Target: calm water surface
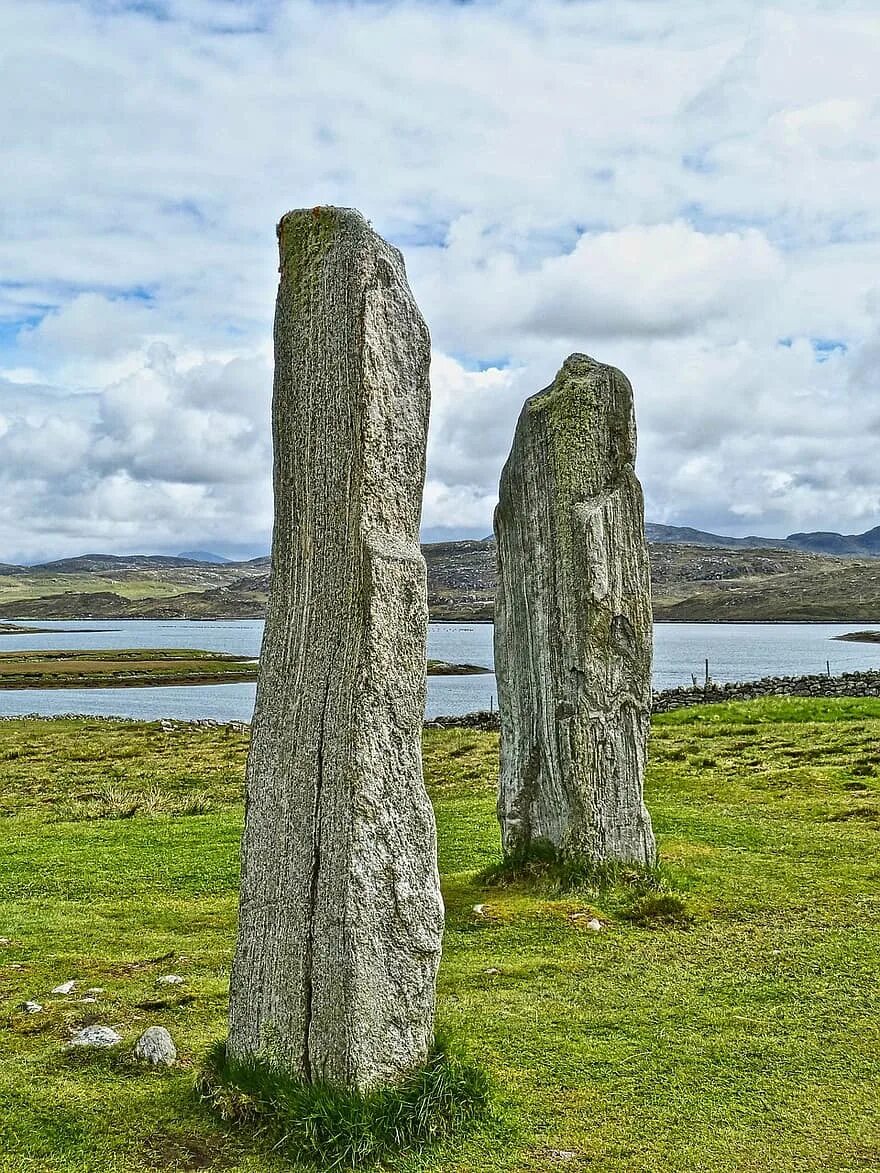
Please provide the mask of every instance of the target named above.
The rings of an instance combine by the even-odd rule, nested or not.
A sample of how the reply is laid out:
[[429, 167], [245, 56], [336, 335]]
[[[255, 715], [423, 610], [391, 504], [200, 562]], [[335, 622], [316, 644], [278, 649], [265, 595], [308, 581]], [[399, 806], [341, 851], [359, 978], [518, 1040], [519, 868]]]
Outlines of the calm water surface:
[[[824, 672], [828, 660], [834, 673], [880, 667], [880, 645], [832, 642], [833, 635], [880, 626], [876, 624], [656, 624], [655, 632], [654, 686], [660, 688], [690, 683], [692, 674], [702, 679], [707, 658], [713, 679], [719, 682], [753, 679], [769, 675]], [[76, 713], [153, 719], [164, 717], [183, 719], [251, 720], [255, 691], [254, 684], [217, 685], [162, 688], [0, 691], [0, 715]], [[137, 647], [192, 648], [254, 656], [259, 654], [263, 625], [261, 620], [179, 621], [33, 621], [35, 625], [53, 629], [48, 635], [0, 636], [0, 650], [108, 649]], [[429, 657], [492, 667], [492, 627], [488, 624], [434, 623], [429, 628]], [[428, 681], [427, 715], [456, 714], [487, 708], [497, 700], [494, 675], [468, 677], [431, 677]]]

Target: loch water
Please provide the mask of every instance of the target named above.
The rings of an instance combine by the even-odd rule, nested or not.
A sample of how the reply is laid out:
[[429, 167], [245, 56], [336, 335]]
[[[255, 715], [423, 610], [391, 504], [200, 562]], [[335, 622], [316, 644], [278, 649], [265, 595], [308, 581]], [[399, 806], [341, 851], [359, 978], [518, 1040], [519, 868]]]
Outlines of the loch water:
[[[835, 634], [880, 627], [880, 619], [877, 624], [655, 624], [654, 634], [654, 687], [659, 689], [690, 683], [693, 675], [702, 681], [707, 659], [711, 677], [718, 682], [756, 679], [770, 675], [794, 675], [824, 672], [829, 661], [832, 673], [880, 668], [880, 644], [833, 641]], [[162, 718], [250, 721], [256, 685], [247, 683], [157, 688], [34, 690], [0, 691], [0, 716], [35, 713], [45, 715], [68, 713], [131, 717], [147, 720]], [[257, 657], [264, 627], [261, 620], [184, 621], [180, 620], [106, 620], [53, 621], [33, 620], [32, 625], [52, 629], [46, 634], [0, 635], [0, 650], [42, 650], [138, 648], [192, 648]], [[429, 630], [429, 657], [450, 662], [464, 662], [492, 668], [493, 627], [489, 624], [461, 623], [431, 623]], [[454, 715], [496, 705], [496, 684], [493, 674], [429, 678], [426, 716]], [[12, 622], [27, 624], [26, 617]]]

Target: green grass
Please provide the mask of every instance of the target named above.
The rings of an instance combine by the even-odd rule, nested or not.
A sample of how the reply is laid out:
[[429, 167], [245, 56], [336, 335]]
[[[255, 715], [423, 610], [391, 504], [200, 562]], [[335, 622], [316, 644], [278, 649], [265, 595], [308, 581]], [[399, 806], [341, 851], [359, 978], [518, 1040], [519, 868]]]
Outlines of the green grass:
[[[447, 925], [438, 1001], [438, 1026], [488, 1072], [495, 1088], [493, 1116], [464, 1138], [389, 1164], [400, 1173], [591, 1169], [606, 1173], [861, 1172], [880, 1169], [880, 813], [880, 715], [880, 701], [770, 700], [679, 711], [655, 719], [647, 792], [663, 861], [655, 883], [599, 875], [566, 892], [515, 878], [500, 886], [478, 878], [500, 859], [494, 808], [497, 737], [468, 730], [426, 732], [425, 770], [437, 814]], [[256, 1139], [217, 1119], [193, 1093], [194, 1075], [225, 1028], [227, 978], [234, 933], [245, 738], [240, 734], [84, 720], [0, 722], [0, 938], [0, 1085], [0, 1171], [106, 1173], [161, 1169], [295, 1170], [267, 1137]], [[93, 1021], [115, 1026], [128, 1048], [147, 1025], [164, 1023], [177, 1041], [182, 1065], [162, 1075], [142, 1071], [113, 1057], [73, 1062], [63, 1050], [69, 1026]], [[70, 977], [81, 983], [71, 998], [50, 997], [50, 988]], [[92, 985], [105, 988], [96, 1005], [75, 1000]], [[168, 971], [187, 979], [179, 988], [155, 984]], [[29, 997], [47, 1006], [42, 1016], [20, 1012]], [[108, 785], [118, 801], [101, 802]]]
[[0, 688], [14, 689], [33, 688], [132, 687], [250, 681], [257, 679], [258, 662], [253, 658], [187, 649], [125, 649], [76, 651], [20, 651], [7, 653], [0, 649]]
[[270, 1137], [275, 1151], [331, 1169], [387, 1162], [408, 1151], [422, 1150], [462, 1133], [477, 1119], [486, 1114], [489, 1101], [489, 1082], [481, 1069], [444, 1042], [436, 1041], [424, 1067], [393, 1086], [380, 1086], [368, 1092], [320, 1083], [307, 1084], [256, 1060], [232, 1061], [223, 1042], [212, 1048], [196, 1082], [196, 1092], [220, 1117], [261, 1138]]
[[23, 603], [36, 598], [68, 592], [87, 593], [112, 592], [130, 600], [174, 597], [179, 594], [197, 592], [204, 589], [204, 584], [195, 576], [195, 582], [176, 581], [173, 574], [167, 574], [167, 581], [158, 573], [140, 579], [128, 572], [122, 572], [117, 575], [84, 572], [80, 574], [66, 573], [37, 572], [12, 575], [0, 575], [0, 603]]
[[[150, 687], [256, 681], [259, 661], [248, 657], [189, 649], [123, 649], [101, 650], [27, 651], [4, 652], [0, 647], [0, 689], [112, 687]], [[489, 673], [490, 669], [466, 664], [451, 664], [445, 661], [427, 660], [427, 675], [464, 675]]]

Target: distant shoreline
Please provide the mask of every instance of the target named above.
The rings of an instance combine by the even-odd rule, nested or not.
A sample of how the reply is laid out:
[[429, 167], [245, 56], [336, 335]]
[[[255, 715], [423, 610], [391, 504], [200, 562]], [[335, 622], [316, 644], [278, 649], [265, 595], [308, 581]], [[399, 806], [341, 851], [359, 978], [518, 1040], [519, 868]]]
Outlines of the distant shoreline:
[[[654, 625], [680, 626], [684, 625], [737, 627], [772, 626], [820, 626], [867, 623], [880, 624], [880, 611], [876, 620], [864, 620], [849, 616], [811, 619], [711, 619], [661, 618], [653, 620]], [[195, 624], [214, 622], [264, 622], [264, 616], [236, 616], [226, 615], [181, 617], [161, 616], [109, 616], [105, 618], [91, 615], [82, 617], [70, 616], [59, 618], [57, 622], [157, 623], [182, 622]], [[45, 617], [16, 616], [15, 621], [0, 620], [0, 634], [20, 635], [41, 634], [78, 634], [88, 632], [107, 632], [109, 628], [39, 628], [33, 627], [15, 628], [14, 623], [28, 624], [47, 621]], [[489, 618], [453, 617], [445, 616], [441, 618], [429, 618], [430, 624], [457, 624], [494, 626], [494, 620]], [[860, 633], [854, 633], [851, 639], [856, 640]], [[880, 642], [871, 639], [863, 642]], [[834, 639], [845, 639], [841, 636]]]
[[[257, 658], [187, 649], [132, 649], [37, 650], [0, 653], [0, 690], [7, 691], [190, 687], [204, 685], [254, 683], [258, 679], [259, 663]], [[492, 674], [486, 666], [429, 659], [426, 664], [426, 676], [455, 677]]]

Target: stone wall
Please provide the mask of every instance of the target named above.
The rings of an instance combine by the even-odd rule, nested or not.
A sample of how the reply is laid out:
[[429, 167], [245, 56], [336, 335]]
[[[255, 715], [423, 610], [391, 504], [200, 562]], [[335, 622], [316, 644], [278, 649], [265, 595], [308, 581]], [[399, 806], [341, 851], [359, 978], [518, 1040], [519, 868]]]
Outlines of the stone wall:
[[[880, 671], [850, 672], [836, 676], [820, 675], [767, 677], [760, 680], [722, 684], [711, 683], [707, 686], [684, 686], [653, 693], [652, 710], [656, 713], [706, 704], [755, 699], [772, 696], [793, 697], [880, 697]], [[460, 728], [499, 731], [499, 714], [484, 711], [457, 716], [441, 716], [425, 722], [426, 728]]]
[[754, 681], [684, 687], [655, 692], [653, 696], [653, 712], [661, 712], [697, 705], [735, 700], [748, 700], [771, 696], [798, 697], [880, 697], [880, 671], [863, 671], [831, 676], [825, 674], [790, 677], [769, 677]]

